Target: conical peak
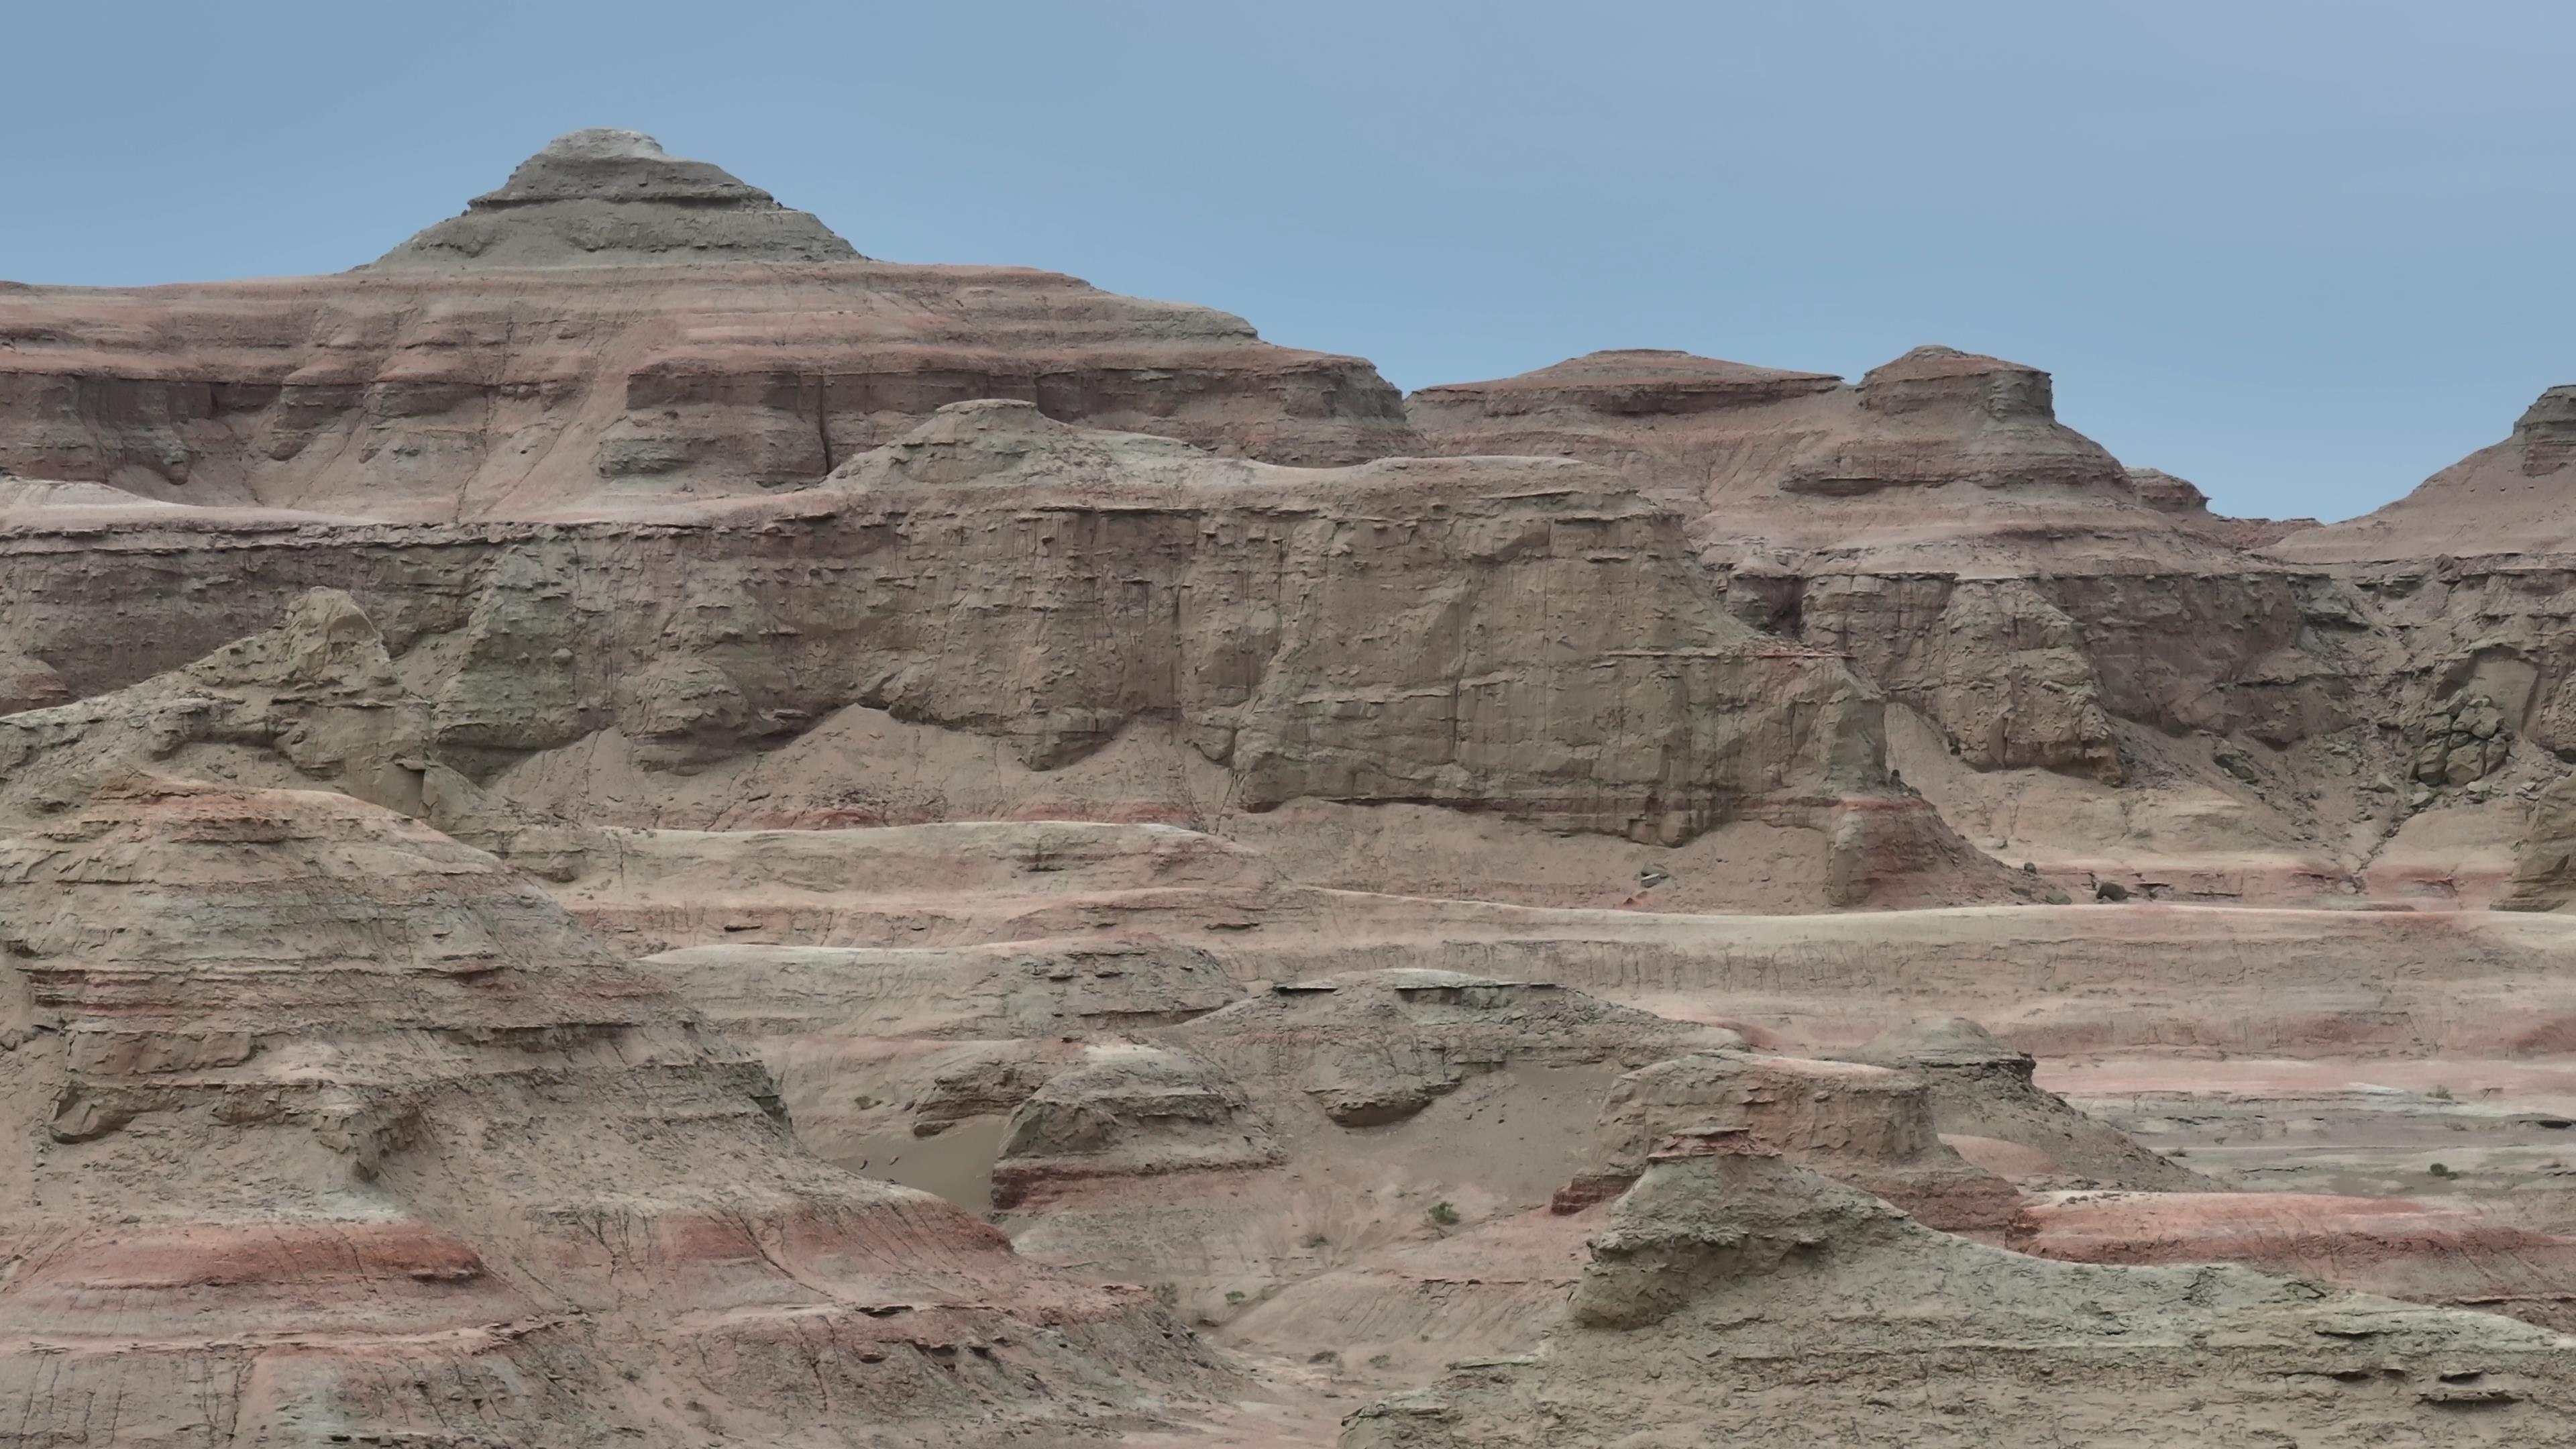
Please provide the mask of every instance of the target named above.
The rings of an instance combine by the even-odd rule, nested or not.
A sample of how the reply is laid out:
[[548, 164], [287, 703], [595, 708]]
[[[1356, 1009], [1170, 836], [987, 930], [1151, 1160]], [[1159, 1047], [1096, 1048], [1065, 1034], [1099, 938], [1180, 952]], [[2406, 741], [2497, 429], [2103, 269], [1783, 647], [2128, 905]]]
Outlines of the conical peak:
[[2539, 440], [2564, 441], [2576, 434], [2576, 385], [2559, 385], [2546, 389], [2516, 422], [2514, 439], [2527, 442]]
[[469, 210], [489, 210], [576, 199], [706, 205], [775, 206], [774, 197], [710, 163], [669, 156], [655, 139], [638, 131], [594, 127], [560, 136], [518, 166], [503, 187], [470, 200]]
[[794, 210], [714, 164], [670, 156], [653, 137], [635, 131], [595, 127], [560, 136], [519, 165], [500, 188], [471, 199], [464, 214], [422, 231], [371, 265], [378, 267], [542, 267], [727, 262], [823, 262], [864, 260], [857, 251], [808, 213]]

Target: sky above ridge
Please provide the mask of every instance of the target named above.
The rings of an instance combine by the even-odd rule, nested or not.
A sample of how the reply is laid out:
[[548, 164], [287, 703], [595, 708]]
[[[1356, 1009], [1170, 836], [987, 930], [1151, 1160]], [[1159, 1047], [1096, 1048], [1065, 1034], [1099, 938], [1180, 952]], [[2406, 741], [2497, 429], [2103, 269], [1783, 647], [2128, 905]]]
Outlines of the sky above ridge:
[[2378, 506], [2507, 429], [2542, 387], [2576, 380], [2564, 263], [2576, 226], [2564, 139], [2576, 133], [2576, 8], [2559, 0], [1944, 0], [1761, 0], [1210, 3], [708, 3], [172, 4], [16, 6], [8, 18], [12, 144], [0, 150], [0, 279], [115, 285], [341, 270], [456, 211], [555, 134], [589, 125], [637, 128], [815, 213], [872, 257], [1045, 266], [1117, 291], [1222, 307], [1284, 344], [1366, 355], [1402, 388], [1507, 375], [1598, 348], [1651, 346], [1851, 376], [1927, 341], [2000, 355], [2054, 372], [2060, 416], [2129, 462], [2191, 477], [2228, 513], [2344, 517]]

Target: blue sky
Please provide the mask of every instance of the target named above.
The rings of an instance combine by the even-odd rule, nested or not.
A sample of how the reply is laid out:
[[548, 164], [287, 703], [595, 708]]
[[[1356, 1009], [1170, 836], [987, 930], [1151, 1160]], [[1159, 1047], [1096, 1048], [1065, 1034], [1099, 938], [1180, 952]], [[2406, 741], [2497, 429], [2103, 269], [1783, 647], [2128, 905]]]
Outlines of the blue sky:
[[2193, 477], [2229, 512], [2350, 516], [2503, 433], [2543, 386], [2576, 380], [2566, 267], [2576, 229], [2566, 142], [2576, 131], [2576, 6], [2515, 0], [2029, 0], [1592, 3], [903, 3], [349, 5], [17, 5], [9, 15], [11, 144], [0, 150], [0, 278], [103, 285], [334, 270], [366, 260], [490, 186], [551, 135], [590, 124], [639, 128], [817, 213], [871, 256], [1042, 265], [1124, 292], [1201, 302], [1245, 315], [1277, 342], [1365, 354], [1402, 387], [1509, 374], [1599, 347], [1651, 345], [1852, 375], [1925, 341], [1996, 353], [2053, 371], [2062, 415], [2130, 461]]

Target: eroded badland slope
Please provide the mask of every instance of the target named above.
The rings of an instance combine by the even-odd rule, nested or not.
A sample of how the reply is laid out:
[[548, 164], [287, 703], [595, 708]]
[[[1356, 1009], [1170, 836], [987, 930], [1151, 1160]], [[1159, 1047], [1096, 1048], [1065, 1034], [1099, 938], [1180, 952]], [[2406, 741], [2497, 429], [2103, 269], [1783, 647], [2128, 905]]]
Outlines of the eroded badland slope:
[[765, 191], [627, 131], [562, 137], [456, 216], [338, 276], [116, 290], [0, 285], [0, 1102], [18, 1126], [0, 1182], [0, 1440], [33, 1445], [602, 1444], [1675, 1445], [1754, 1435], [1817, 1443], [2576, 1443], [2576, 972], [2576, 632], [2567, 390], [2401, 504], [2343, 524], [2225, 518], [2187, 481], [2124, 463], [2056, 420], [2044, 371], [1923, 346], [1853, 381], [1665, 352], [1603, 352], [1514, 378], [1396, 393], [1362, 360], [1273, 347], [1239, 319], [1026, 270], [882, 263]]

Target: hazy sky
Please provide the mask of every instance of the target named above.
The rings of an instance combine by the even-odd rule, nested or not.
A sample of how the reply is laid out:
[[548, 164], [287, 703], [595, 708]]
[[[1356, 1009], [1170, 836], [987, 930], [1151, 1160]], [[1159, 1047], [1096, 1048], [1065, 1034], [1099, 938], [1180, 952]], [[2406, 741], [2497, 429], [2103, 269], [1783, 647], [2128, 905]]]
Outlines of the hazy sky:
[[2053, 371], [2062, 416], [2125, 459], [2195, 478], [2230, 512], [2343, 516], [2375, 506], [2505, 431], [2543, 386], [2576, 380], [2567, 269], [2576, 239], [2576, 7], [2563, 0], [1960, 0], [1407, 3], [1403, 0], [768, 3], [98, 4], [9, 7], [8, 144], [0, 150], [0, 278], [100, 285], [336, 270], [368, 259], [488, 188], [552, 135], [591, 124], [638, 128], [812, 211], [874, 257], [1042, 265], [1124, 292], [1205, 303], [1247, 316], [1273, 341], [1368, 355], [1400, 387], [1505, 375], [1600, 347], [1652, 345], [1852, 376], [1924, 341], [1995, 353]]

